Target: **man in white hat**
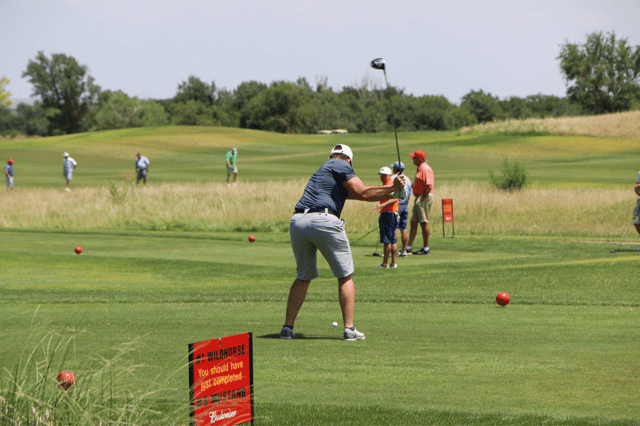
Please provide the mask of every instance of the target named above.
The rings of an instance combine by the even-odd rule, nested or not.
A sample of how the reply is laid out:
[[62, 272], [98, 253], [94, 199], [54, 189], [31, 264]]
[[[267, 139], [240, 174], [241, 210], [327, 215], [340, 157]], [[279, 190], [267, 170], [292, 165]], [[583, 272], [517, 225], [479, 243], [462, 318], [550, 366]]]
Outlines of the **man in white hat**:
[[66, 191], [69, 192], [70, 190], [70, 181], [72, 180], [72, 176], [73, 172], [77, 166], [77, 162], [72, 158], [65, 152], [63, 155], [63, 174], [66, 180]]
[[290, 289], [287, 305], [285, 323], [281, 330], [280, 338], [289, 339], [295, 337], [294, 322], [306, 296], [311, 280], [318, 277], [317, 264], [317, 252], [320, 251], [329, 264], [338, 282], [338, 291], [344, 326], [343, 338], [348, 341], [365, 339], [365, 335], [357, 330], [354, 324], [355, 296], [355, 287], [352, 277], [354, 270], [353, 261], [349, 243], [345, 230], [345, 222], [340, 217], [346, 199], [354, 199], [373, 202], [389, 199], [392, 193], [404, 187], [404, 176], [400, 175], [391, 183], [381, 186], [367, 186], [356, 176], [352, 166], [353, 154], [348, 145], [338, 144], [333, 147], [329, 158], [311, 177], [301, 198], [296, 205], [290, 224], [290, 235], [292, 248], [296, 259], [297, 276]]

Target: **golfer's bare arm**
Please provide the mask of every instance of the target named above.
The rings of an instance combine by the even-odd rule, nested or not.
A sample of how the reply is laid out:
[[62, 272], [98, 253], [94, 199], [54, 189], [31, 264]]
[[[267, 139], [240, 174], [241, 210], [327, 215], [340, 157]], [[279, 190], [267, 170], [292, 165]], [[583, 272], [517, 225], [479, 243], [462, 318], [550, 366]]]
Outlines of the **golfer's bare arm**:
[[365, 186], [361, 180], [361, 179], [356, 176], [344, 183], [344, 186], [348, 189], [349, 193], [348, 199], [353, 199], [363, 201], [381, 201], [389, 199], [391, 193], [404, 187], [404, 177], [395, 179], [392, 184], [380, 186]]

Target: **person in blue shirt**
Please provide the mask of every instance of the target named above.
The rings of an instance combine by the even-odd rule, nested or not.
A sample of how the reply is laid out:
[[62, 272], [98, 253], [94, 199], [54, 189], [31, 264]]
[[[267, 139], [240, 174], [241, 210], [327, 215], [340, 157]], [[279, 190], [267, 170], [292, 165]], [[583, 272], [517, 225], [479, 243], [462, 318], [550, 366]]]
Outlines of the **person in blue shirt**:
[[349, 243], [345, 230], [345, 222], [340, 216], [346, 200], [351, 199], [373, 202], [389, 199], [392, 193], [404, 187], [404, 176], [400, 175], [388, 184], [380, 186], [365, 186], [355, 173], [352, 166], [353, 154], [348, 145], [338, 144], [332, 148], [329, 159], [311, 176], [302, 196], [296, 205], [290, 224], [290, 235], [292, 248], [296, 259], [297, 276], [290, 288], [284, 324], [279, 337], [286, 339], [294, 337], [294, 322], [305, 299], [311, 280], [318, 277], [317, 264], [317, 254], [319, 250], [327, 261], [338, 281], [338, 293], [343, 319], [345, 340], [361, 340], [365, 338], [364, 334], [358, 331], [354, 325], [355, 295], [355, 287], [352, 277], [354, 270], [353, 261]]
[[7, 164], [4, 169], [6, 178], [7, 186], [7, 191], [12, 191], [13, 189], [13, 185], [14, 173], [13, 166], [14, 160], [10, 158], [9, 157]]
[[[409, 205], [410, 197], [412, 193], [412, 185], [410, 179], [405, 176], [405, 198], [400, 199], [398, 212], [399, 218], [397, 228], [400, 232], [400, 240], [402, 245], [402, 249], [398, 254], [399, 257], [407, 257], [407, 248], [409, 235], [407, 229]], [[404, 163], [397, 161], [390, 166], [396, 175], [404, 171], [405, 167]]]

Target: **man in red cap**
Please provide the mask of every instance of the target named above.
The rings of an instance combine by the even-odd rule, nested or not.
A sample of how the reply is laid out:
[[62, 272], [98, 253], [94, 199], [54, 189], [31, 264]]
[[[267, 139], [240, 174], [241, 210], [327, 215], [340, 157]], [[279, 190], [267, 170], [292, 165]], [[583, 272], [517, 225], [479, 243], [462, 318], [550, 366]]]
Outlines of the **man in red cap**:
[[14, 160], [10, 158], [9, 158], [4, 170], [7, 184], [7, 191], [12, 191], [13, 189], [13, 174], [14, 176], [13, 166]]
[[[414, 204], [410, 221], [410, 230], [409, 239], [407, 247], [407, 254], [430, 254], [429, 239], [430, 232], [428, 222], [428, 215], [430, 208], [433, 203], [434, 181], [434, 175], [433, 171], [426, 161], [426, 154], [421, 150], [414, 151], [416, 152], [409, 154], [417, 168], [413, 186]], [[417, 226], [420, 222], [423, 238], [423, 248], [415, 252], [412, 251], [412, 245], [417, 233]]]

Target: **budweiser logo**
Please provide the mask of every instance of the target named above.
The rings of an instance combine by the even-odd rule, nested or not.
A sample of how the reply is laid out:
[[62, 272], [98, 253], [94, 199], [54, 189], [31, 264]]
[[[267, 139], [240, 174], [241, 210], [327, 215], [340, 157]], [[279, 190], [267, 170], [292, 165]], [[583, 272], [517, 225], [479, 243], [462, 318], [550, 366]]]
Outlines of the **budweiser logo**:
[[211, 421], [210, 419], [210, 424], [214, 424], [218, 421], [227, 419], [232, 418], [236, 416], [236, 411], [230, 411], [226, 413], [222, 413], [222, 411], [219, 415], [218, 413], [219, 412], [215, 411], [209, 414]]

